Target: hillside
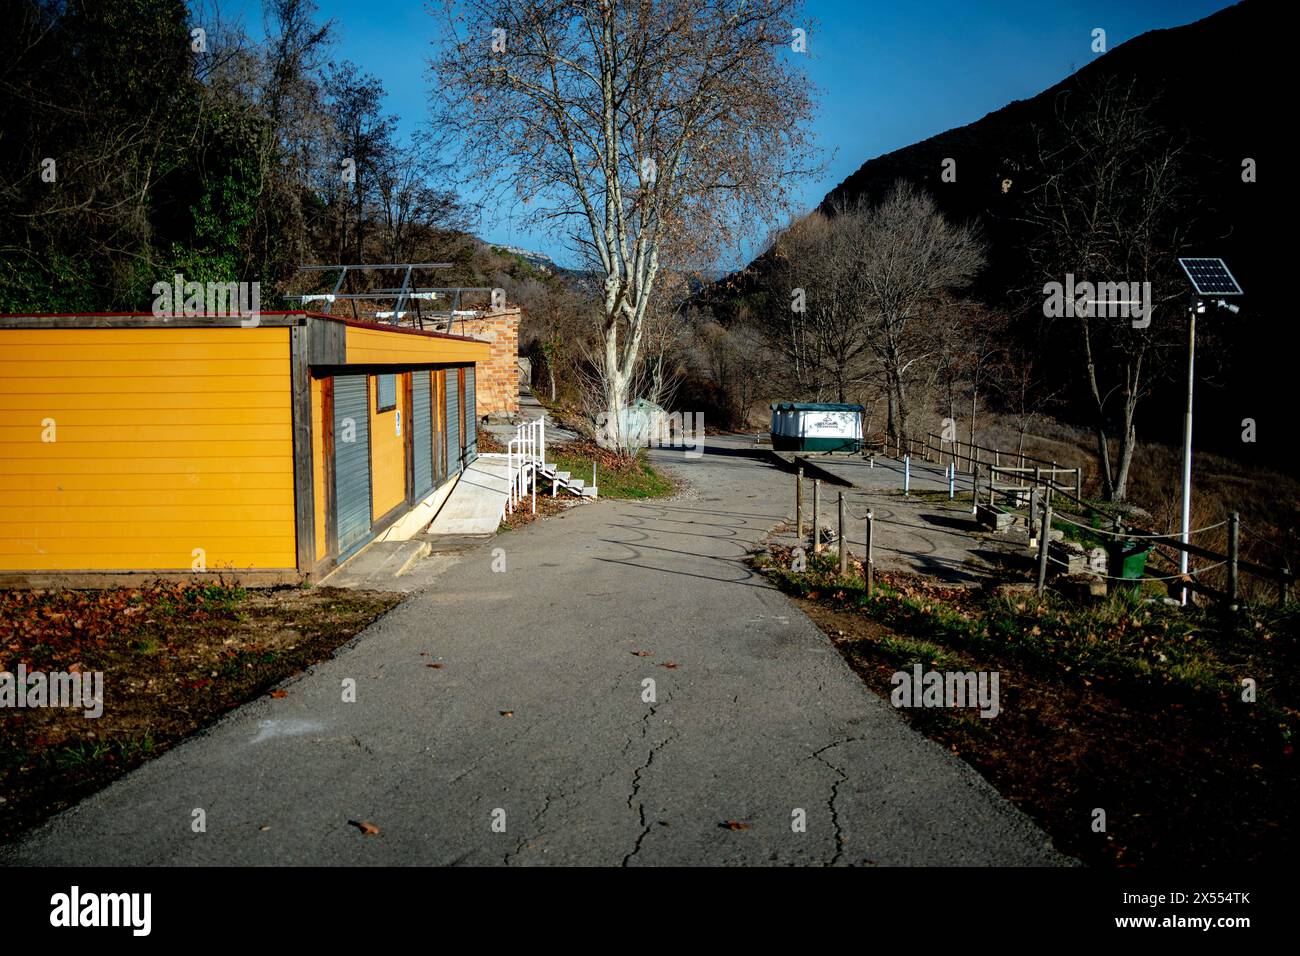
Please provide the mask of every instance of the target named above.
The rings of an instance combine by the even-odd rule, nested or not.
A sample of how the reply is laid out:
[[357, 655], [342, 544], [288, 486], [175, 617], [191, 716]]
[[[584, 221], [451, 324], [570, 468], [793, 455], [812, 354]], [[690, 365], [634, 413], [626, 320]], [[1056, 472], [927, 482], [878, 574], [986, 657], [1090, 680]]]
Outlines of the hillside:
[[[973, 292], [980, 298], [1013, 312], [1032, 307], [1039, 281], [1026, 271], [1025, 234], [1020, 226], [1037, 132], [1052, 126], [1058, 110], [1108, 82], [1134, 85], [1141, 96], [1152, 101], [1152, 117], [1186, 144], [1186, 175], [1196, 200], [1186, 254], [1224, 257], [1248, 294], [1242, 315], [1219, 320], [1203, 334], [1220, 336], [1222, 342], [1207, 350], [1206, 375], [1199, 403], [1198, 443], [1279, 460], [1285, 452], [1280, 440], [1286, 430], [1285, 367], [1300, 341], [1295, 322], [1281, 307], [1280, 254], [1271, 221], [1281, 209], [1276, 173], [1278, 96], [1283, 26], [1281, 5], [1265, 0], [1245, 1], [1190, 25], [1145, 33], [1101, 55], [1058, 84], [1029, 99], [1015, 101], [977, 121], [870, 160], [828, 193], [819, 208], [828, 213], [839, 198], [880, 197], [896, 179], [910, 180], [933, 194], [945, 216], [978, 222], [989, 243], [989, 263]], [[1180, 424], [1177, 387], [1164, 387], [1138, 424], [1144, 436], [1176, 441]], [[726, 315], [726, 299], [751, 287], [764, 268], [762, 255], [743, 272], [720, 283], [708, 297]], [[1261, 436], [1258, 445], [1240, 446], [1240, 420], [1256, 418]], [[1242, 182], [1242, 161], [1249, 156], [1258, 164], [1259, 182]], [[943, 160], [956, 159], [956, 182], [942, 182]]]

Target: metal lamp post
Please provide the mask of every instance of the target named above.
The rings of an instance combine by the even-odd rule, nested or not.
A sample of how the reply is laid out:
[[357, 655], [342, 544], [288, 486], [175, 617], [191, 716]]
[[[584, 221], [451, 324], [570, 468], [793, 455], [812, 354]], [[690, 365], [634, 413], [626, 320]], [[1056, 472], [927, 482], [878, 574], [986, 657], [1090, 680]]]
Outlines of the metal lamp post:
[[[1205, 304], [1194, 296], [1189, 312], [1187, 379], [1187, 395], [1184, 425], [1180, 541], [1185, 545], [1190, 543], [1192, 444], [1196, 320], [1197, 313], [1205, 310]], [[1189, 564], [1189, 554], [1185, 549], [1179, 549], [1179, 579], [1184, 582], [1180, 597], [1182, 604], [1186, 605], [1188, 596], [1185, 581]]]
[[[1223, 297], [1242, 295], [1242, 290], [1221, 258], [1180, 258], [1178, 262], [1186, 274], [1193, 288], [1189, 317], [1187, 383], [1187, 402], [1185, 411], [1180, 540], [1184, 547], [1190, 543], [1192, 449], [1196, 316], [1207, 311], [1207, 302], [1213, 299], [1216, 306], [1234, 312], [1239, 311], [1238, 306], [1228, 304]], [[1189, 554], [1185, 548], [1179, 551], [1179, 577], [1183, 583], [1180, 598], [1182, 604], [1187, 605], [1189, 589], [1186, 585], [1189, 563]]]

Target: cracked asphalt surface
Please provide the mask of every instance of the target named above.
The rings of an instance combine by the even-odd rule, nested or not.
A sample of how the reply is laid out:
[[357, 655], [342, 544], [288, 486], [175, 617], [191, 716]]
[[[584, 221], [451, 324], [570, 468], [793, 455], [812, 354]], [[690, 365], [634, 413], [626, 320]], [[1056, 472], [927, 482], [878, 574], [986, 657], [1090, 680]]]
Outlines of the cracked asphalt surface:
[[[756, 865], [1067, 864], [1037, 827], [961, 761], [908, 727], [888, 703], [867, 690], [811, 622], [743, 563], [747, 551], [793, 509], [789, 475], [745, 455], [743, 440], [710, 439], [710, 454], [694, 459], [662, 449], [654, 457], [693, 486], [678, 499], [650, 502], [599, 501], [495, 538], [472, 551], [326, 662], [286, 685], [286, 698], [260, 698], [0, 852], [5, 864], [118, 865], [437, 865]], [[504, 548], [507, 571], [492, 573], [493, 548]], [[356, 680], [357, 702], [342, 702], [344, 679]], [[382, 832], [368, 837], [348, 821], [369, 822]], [[207, 832], [193, 832], [194, 810], [204, 811]]]

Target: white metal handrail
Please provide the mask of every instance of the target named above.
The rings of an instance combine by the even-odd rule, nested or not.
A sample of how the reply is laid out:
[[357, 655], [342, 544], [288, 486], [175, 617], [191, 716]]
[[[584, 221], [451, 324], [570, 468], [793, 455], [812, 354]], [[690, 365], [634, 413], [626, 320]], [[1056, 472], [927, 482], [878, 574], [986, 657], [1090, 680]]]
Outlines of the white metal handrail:
[[537, 474], [545, 463], [545, 419], [543, 417], [517, 425], [516, 437], [507, 443], [509, 486], [507, 509], [510, 514], [531, 488], [532, 502], [531, 507], [532, 513], [536, 514], [536, 486]]

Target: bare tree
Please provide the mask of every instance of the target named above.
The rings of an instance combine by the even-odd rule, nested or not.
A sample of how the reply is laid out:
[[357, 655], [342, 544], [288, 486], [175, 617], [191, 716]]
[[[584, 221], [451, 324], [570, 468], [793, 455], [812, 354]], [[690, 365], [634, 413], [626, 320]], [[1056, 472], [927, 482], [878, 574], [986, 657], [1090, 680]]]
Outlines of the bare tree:
[[[365, 241], [370, 209], [378, 204], [383, 170], [391, 163], [397, 117], [384, 112], [385, 91], [379, 79], [346, 60], [330, 66], [323, 89], [334, 130], [334, 151], [339, 177], [330, 177], [327, 188], [334, 207], [332, 252], [336, 262], [365, 262]], [[344, 164], [350, 164], [351, 177], [343, 177]]]
[[[1136, 412], [1161, 370], [1165, 353], [1178, 337], [1172, 315], [1159, 307], [1179, 299], [1185, 286], [1173, 276], [1189, 223], [1184, 174], [1181, 170], [1183, 148], [1151, 119], [1151, 101], [1140, 96], [1135, 86], [1111, 82], [1081, 94], [1081, 104], [1066, 97], [1059, 102], [1055, 125], [1040, 134], [1027, 220], [1036, 233], [1029, 252], [1043, 281], [1064, 284], [1071, 275], [1076, 284], [1151, 283], [1152, 298], [1141, 321], [1101, 316], [1084, 300], [1071, 309], [1078, 343], [1078, 366], [1091, 402], [1103, 493], [1109, 500], [1124, 501], [1136, 442]], [[1118, 433], [1114, 460], [1110, 446], [1112, 428]]]
[[955, 422], [958, 414], [957, 401], [962, 390], [966, 374], [966, 363], [969, 353], [969, 329], [964, 315], [959, 305], [945, 297], [937, 303], [930, 321], [931, 332], [935, 346], [933, 359], [935, 379], [941, 391], [944, 417]]
[[[788, 49], [802, 10], [800, 0], [575, 0], [565, 3], [542, 0], [446, 0], [442, 50], [435, 62], [438, 121], [461, 135], [465, 167], [485, 181], [503, 184], [525, 203], [532, 220], [567, 234], [577, 255], [603, 278], [600, 336], [603, 407], [614, 422], [630, 402], [649, 311], [661, 269], [709, 261], [743, 235], [784, 211], [792, 178], [811, 145], [806, 125], [812, 106], [809, 82], [780, 51]], [[629, 451], [616, 429], [612, 443]]]
[[277, 233], [287, 236], [293, 247], [283, 252], [288, 262], [303, 262], [312, 258], [307, 209], [303, 198], [310, 189], [320, 189], [338, 180], [338, 168], [328, 169], [324, 160], [331, 152], [332, 123], [322, 99], [322, 69], [334, 35], [335, 21], [315, 22], [317, 8], [312, 0], [272, 0], [264, 6], [264, 28], [267, 38], [263, 59], [260, 100], [274, 138], [261, 153], [259, 179], [275, 201], [259, 208], [258, 228], [265, 242]]
[[990, 367], [991, 383], [1003, 406], [1010, 412], [1017, 429], [1017, 454], [1023, 454], [1026, 435], [1029, 429], [1058, 396], [1061, 390], [1041, 373], [1042, 359], [1041, 351], [1030, 345], [1016, 344], [1002, 351]]
[[964, 302], [959, 306], [964, 316], [966, 329], [964, 356], [965, 377], [970, 396], [969, 440], [972, 446], [976, 443], [977, 429], [981, 391], [991, 374], [992, 367], [1000, 353], [1000, 344], [1005, 333], [1005, 317], [974, 302]]
[[743, 428], [749, 425], [750, 415], [764, 391], [770, 387], [771, 378], [777, 359], [768, 346], [761, 329], [751, 324], [737, 323], [728, 330], [729, 343], [734, 353], [733, 367], [734, 375], [728, 392], [732, 396], [736, 426]]
[[908, 384], [911, 374], [935, 351], [934, 337], [918, 324], [942, 293], [964, 287], [984, 265], [984, 245], [972, 226], [950, 224], [939, 212], [932, 197], [900, 180], [880, 205], [872, 208], [862, 217], [857, 237], [861, 303], [868, 320], [868, 341], [880, 360], [891, 408], [888, 434], [905, 444], [909, 437], [909, 415]]
[[631, 382], [630, 394], [636, 394], [661, 407], [666, 407], [672, 403], [684, 376], [683, 348], [687, 337], [687, 329], [682, 314], [690, 297], [690, 284], [687, 277], [679, 274], [667, 274], [661, 281], [661, 293], [648, 307], [644, 321], [643, 343], [637, 365], [638, 373]]
[[801, 391], [808, 397], [845, 402], [849, 391], [864, 379], [871, 356], [868, 325], [864, 318], [858, 244], [868, 208], [860, 201], [836, 205], [833, 217], [818, 212], [805, 216], [777, 237], [773, 247], [768, 282], [772, 297], [767, 315], [774, 343], [790, 364]]
[[463, 224], [464, 210], [455, 193], [436, 184], [445, 171], [420, 136], [414, 136], [408, 145], [393, 143], [377, 158], [374, 182], [378, 212], [378, 223], [384, 262], [410, 262], [416, 227], [452, 228]]
[[549, 276], [514, 282], [506, 278], [500, 280], [509, 300], [520, 305], [523, 313], [520, 331], [520, 340], [533, 343], [534, 354], [541, 357], [541, 367], [535, 371], [546, 376], [549, 399], [553, 404], [560, 398], [560, 381], [573, 375], [585, 356], [584, 340], [592, 338], [594, 302], [591, 297], [568, 281]]

